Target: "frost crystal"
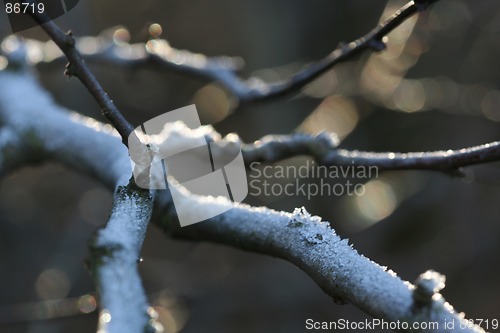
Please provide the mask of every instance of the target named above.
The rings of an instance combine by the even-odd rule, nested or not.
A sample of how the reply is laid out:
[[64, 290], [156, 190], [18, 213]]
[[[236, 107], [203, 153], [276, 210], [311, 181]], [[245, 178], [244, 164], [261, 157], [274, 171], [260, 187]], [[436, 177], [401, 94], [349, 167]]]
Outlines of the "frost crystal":
[[311, 216], [304, 207], [296, 208], [292, 214], [291, 220], [290, 220], [287, 227], [296, 228], [301, 228], [300, 231], [301, 236], [303, 236], [305, 241], [310, 244], [320, 244], [325, 242], [335, 235], [334, 231], [330, 227], [329, 222], [322, 222], [320, 216]]
[[415, 289], [413, 295], [416, 302], [423, 303], [429, 303], [432, 301], [433, 295], [437, 293], [445, 287], [445, 276], [439, 273], [432, 270], [429, 270], [424, 273], [420, 275], [417, 279], [415, 283]]

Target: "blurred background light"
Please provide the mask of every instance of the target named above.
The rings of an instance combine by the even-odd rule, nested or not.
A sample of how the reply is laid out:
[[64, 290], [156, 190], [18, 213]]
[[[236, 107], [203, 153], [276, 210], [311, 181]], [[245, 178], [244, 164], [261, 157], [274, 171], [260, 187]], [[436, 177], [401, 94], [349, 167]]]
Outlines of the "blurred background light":
[[316, 134], [325, 131], [335, 133], [340, 139], [344, 138], [354, 130], [359, 120], [358, 110], [354, 102], [347, 97], [335, 95], [325, 98], [320, 104], [304, 121], [299, 127], [299, 130], [307, 133]]
[[202, 122], [211, 124], [219, 122], [226, 117], [231, 109], [231, 102], [226, 92], [215, 84], [210, 84], [205, 86], [196, 92], [193, 98], [193, 103], [196, 104], [198, 112], [200, 112], [200, 115]]
[[42, 272], [37, 279], [35, 285], [36, 291], [40, 299], [44, 300], [57, 299], [65, 298], [67, 296], [71, 286], [70, 282], [66, 274], [62, 270], [55, 268], [50, 268]]

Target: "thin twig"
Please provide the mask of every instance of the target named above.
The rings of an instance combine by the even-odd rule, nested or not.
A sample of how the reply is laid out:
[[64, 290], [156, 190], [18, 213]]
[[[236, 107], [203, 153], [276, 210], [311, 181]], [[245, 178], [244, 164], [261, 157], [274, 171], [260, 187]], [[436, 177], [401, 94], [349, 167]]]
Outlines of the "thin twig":
[[39, 13], [35, 11], [30, 13], [34, 20], [39, 23], [42, 28], [50, 37], [53, 41], [61, 50], [69, 61], [66, 69], [65, 74], [69, 76], [75, 76], [80, 80], [92, 95], [101, 108], [103, 114], [117, 130], [122, 138], [122, 142], [127, 146], [128, 137], [134, 128], [124, 117], [120, 112], [111, 99], [101, 86], [97, 79], [87, 66], [82, 56], [75, 46], [75, 40], [71, 32], [66, 33], [59, 28], [45, 13]]
[[[403, 23], [417, 12], [425, 10], [431, 4], [439, 0], [423, 0], [418, 2], [410, 1], [387, 19], [380, 23], [371, 31], [365, 35], [347, 44], [341, 42], [336, 49], [324, 58], [312, 64], [285, 80], [277, 83], [266, 85], [261, 85], [248, 89], [244, 96], [239, 96], [242, 101], [249, 102], [264, 100], [285, 95], [298, 90], [302, 88], [324, 73], [329, 70], [335, 65], [357, 54], [366, 49], [372, 49], [375, 51], [381, 51], [385, 49], [386, 45], [383, 39], [386, 35]], [[223, 79], [222, 84], [227, 87]]]
[[385, 170], [431, 170], [455, 173], [462, 167], [496, 161], [500, 161], [500, 142], [497, 141], [481, 145], [454, 150], [448, 150], [425, 152], [396, 153], [392, 152], [372, 152], [342, 149], [338, 149], [336, 138], [326, 132], [316, 136], [301, 134], [277, 136], [267, 136], [253, 144], [243, 146], [242, 152], [247, 165], [256, 162], [267, 162], [272, 163], [296, 156], [305, 155], [313, 157], [319, 164], [327, 166], [373, 166]]
[[212, 80], [221, 85], [237, 98], [240, 104], [258, 102], [280, 97], [299, 90], [336, 65], [367, 49], [381, 51], [386, 48], [384, 37], [403, 23], [417, 12], [426, 10], [428, 6], [439, 0], [422, 0], [417, 2], [410, 1], [364, 36], [349, 43], [340, 43], [337, 48], [324, 58], [308, 66], [286, 79], [275, 83], [267, 83], [256, 77], [245, 79], [240, 76], [239, 72], [243, 66], [243, 62], [240, 58], [223, 56], [217, 57], [210, 57], [171, 47], [167, 41], [159, 39], [154, 39], [145, 44], [130, 44], [122, 42], [116, 44], [110, 41], [96, 44], [101, 46], [91, 54], [85, 56], [89, 62], [111, 65], [124, 66], [131, 68], [145, 68], [162, 69]]

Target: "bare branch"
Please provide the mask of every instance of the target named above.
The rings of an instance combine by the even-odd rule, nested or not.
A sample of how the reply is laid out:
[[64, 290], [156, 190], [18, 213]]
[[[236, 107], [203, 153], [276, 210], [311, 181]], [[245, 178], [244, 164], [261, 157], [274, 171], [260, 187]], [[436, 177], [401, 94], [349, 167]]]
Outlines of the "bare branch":
[[411, 152], [407, 153], [352, 151], [338, 148], [336, 137], [327, 133], [322, 133], [316, 136], [304, 134], [298, 134], [287, 136], [267, 136], [252, 145], [245, 145], [242, 150], [246, 164], [249, 165], [254, 162], [275, 162], [299, 155], [308, 155], [314, 158], [319, 164], [327, 166], [373, 166], [385, 170], [429, 170], [449, 172], [455, 172], [462, 167], [496, 161], [500, 161], [500, 142], [496, 141], [482, 145], [453, 150], [425, 152]]
[[122, 138], [122, 142], [127, 145], [129, 134], [133, 131], [133, 127], [123, 116], [110, 98], [104, 90], [94, 75], [88, 68], [83, 58], [75, 46], [75, 40], [71, 32], [65, 33], [52, 21], [48, 18], [46, 14], [35, 11], [29, 13], [39, 24], [61, 50], [69, 61], [66, 69], [65, 74], [69, 76], [76, 76], [84, 85], [92, 95], [101, 108], [103, 114], [117, 130]]
[[[410, 1], [388, 18], [379, 24], [371, 31], [365, 35], [349, 43], [340, 43], [338, 47], [323, 59], [311, 64], [287, 79], [276, 83], [267, 83], [256, 77], [245, 79], [240, 76], [238, 72], [244, 64], [240, 58], [222, 57], [210, 57], [171, 47], [167, 41], [159, 39], [150, 40], [147, 44], [129, 44], [122, 41], [114, 43], [108, 40], [103, 43], [93, 43], [100, 46], [98, 50], [94, 50], [85, 57], [90, 62], [111, 65], [125, 66], [131, 68], [146, 68], [163, 69], [204, 78], [217, 82], [229, 91], [241, 104], [262, 101], [283, 96], [299, 90], [336, 65], [367, 49], [382, 51], [386, 47], [384, 37], [403, 23], [417, 12], [425, 10], [431, 4], [439, 0], [423, 0], [415, 2]], [[69, 48], [66, 43], [62, 43], [64, 49], [74, 49], [73, 44]], [[57, 40], [64, 40], [62, 36], [57, 36]]]

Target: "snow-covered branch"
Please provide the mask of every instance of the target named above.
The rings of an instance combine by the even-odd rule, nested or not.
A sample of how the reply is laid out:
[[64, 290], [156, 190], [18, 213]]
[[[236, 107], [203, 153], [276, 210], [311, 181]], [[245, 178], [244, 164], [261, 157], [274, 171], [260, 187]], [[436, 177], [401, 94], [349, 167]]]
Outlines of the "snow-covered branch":
[[51, 97], [41, 88], [32, 75], [25, 72], [1, 71], [0, 77], [0, 119], [3, 126], [0, 135], [2, 142], [0, 149], [1, 173], [3, 174], [25, 164], [44, 161], [53, 161], [61, 163], [84, 174], [93, 176], [110, 189], [115, 191], [115, 200], [110, 220], [104, 229], [100, 230], [91, 245], [91, 268], [99, 291], [101, 312], [100, 321], [104, 332], [133, 333], [144, 331], [149, 321], [146, 298], [137, 269], [137, 261], [151, 213], [152, 199], [149, 194], [126, 184], [131, 176], [131, 168], [126, 149], [110, 126], [65, 110], [55, 104]]
[[[18, 142], [24, 148], [18, 154], [27, 149], [31, 158], [39, 155], [39, 160], [43, 158], [63, 163], [78, 171], [92, 176], [113, 190], [118, 185], [126, 185], [132, 173], [126, 147], [120, 141], [118, 136], [109, 125], [104, 125], [97, 121], [66, 110], [56, 104], [48, 93], [42, 89], [32, 74], [25, 72], [13, 72], [6, 70], [0, 72], [0, 121], [2, 125], [3, 141]], [[3, 163], [13, 163], [8, 155], [2, 154]]]
[[[400, 279], [395, 273], [380, 266], [357, 252], [345, 239], [341, 239], [330, 226], [328, 222], [321, 221], [319, 217], [310, 215], [304, 208], [298, 209], [291, 213], [280, 212], [265, 208], [256, 208], [244, 205], [238, 205], [226, 213], [207, 221], [185, 228], [179, 228], [174, 216], [173, 208], [168, 196], [162, 196], [158, 201], [161, 209], [154, 221], [168, 233], [177, 238], [199, 241], [210, 241], [225, 244], [250, 251], [271, 255], [290, 261], [307, 273], [325, 292], [339, 302], [350, 302], [370, 315], [392, 322], [406, 322], [409, 328], [416, 327], [417, 323], [438, 323], [435, 332], [484, 332], [480, 327], [467, 325], [463, 315], [456, 312], [450, 304], [438, 293], [439, 289], [426, 288], [421, 281], [423, 277], [419, 278], [418, 288], [411, 284]], [[214, 200], [212, 203], [205, 203], [206, 209], [210, 209], [209, 205], [223, 204]], [[455, 329], [446, 328], [444, 324], [453, 322]], [[421, 301], [423, 294], [427, 295], [426, 302]], [[422, 292], [423, 287], [428, 293]]]
[[[155, 332], [154, 323], [148, 314], [148, 304], [137, 267], [143, 242], [151, 215], [153, 199], [148, 191], [138, 189], [132, 180], [128, 186], [119, 186], [114, 196], [114, 203], [111, 215], [105, 228], [101, 229], [91, 243], [91, 253], [90, 268], [94, 276], [100, 297], [101, 312], [99, 318], [99, 331], [113, 333]], [[148, 325], [153, 326], [147, 331]]]
[[[44, 159], [58, 161], [83, 173], [93, 175], [112, 190], [119, 184], [115, 198], [115, 204], [108, 226], [99, 232], [93, 243], [93, 255], [102, 308], [110, 311], [101, 313], [103, 324], [111, 318], [107, 328], [111, 331], [125, 332], [122, 327], [132, 328], [147, 323], [145, 297], [136, 272], [137, 258], [151, 210], [149, 195], [126, 186], [131, 173], [127, 152], [117, 136], [106, 132], [104, 127], [97, 122], [70, 114], [58, 107], [48, 95], [29, 74], [1, 71], [0, 79], [0, 118], [4, 127], [10, 129], [32, 149], [37, 150]], [[158, 192], [156, 213], [153, 220], [172, 236], [192, 240], [203, 240], [222, 243], [243, 249], [283, 258], [297, 265], [313, 278], [323, 290], [336, 299], [352, 303], [372, 316], [387, 320], [411, 323], [433, 321], [440, 323], [439, 332], [451, 331], [444, 328], [444, 322], [456, 321], [455, 331], [472, 332], [482, 332], [478, 326], [461, 329], [459, 323], [464, 320], [438, 293], [438, 288], [429, 287], [425, 276], [420, 279], [417, 288], [402, 280], [393, 273], [362, 256], [332, 230], [327, 222], [322, 222], [319, 217], [310, 216], [303, 208], [290, 213], [273, 211], [269, 209], [238, 205], [226, 213], [210, 220], [181, 229], [175, 219], [175, 211], [167, 191]], [[219, 199], [208, 199], [186, 198], [186, 202], [199, 204], [199, 209], [210, 209], [217, 205], [233, 204]], [[197, 131], [198, 135], [206, 135], [207, 127], [205, 131]], [[193, 133], [178, 133], [192, 138]], [[211, 137], [217, 138], [217, 134], [212, 132]], [[30, 94], [30, 100], [22, 97]]]
[[242, 151], [245, 159], [245, 163], [249, 165], [253, 162], [267, 162], [271, 163], [301, 155], [308, 155], [315, 159], [319, 164], [327, 166], [373, 166], [383, 170], [430, 170], [447, 172], [455, 174], [462, 167], [496, 161], [500, 161], [500, 142], [496, 141], [491, 143], [454, 150], [448, 150], [424, 152], [397, 153], [393, 152], [373, 152], [341, 149], [337, 147], [338, 141], [335, 135], [328, 133], [322, 133], [316, 136], [305, 134], [281, 135], [268, 136], [251, 144], [244, 145]]

